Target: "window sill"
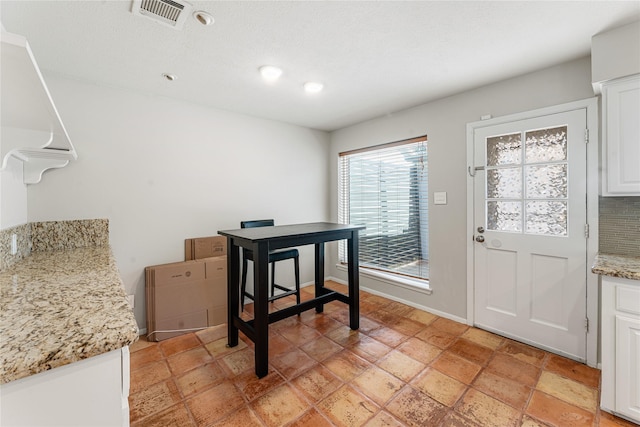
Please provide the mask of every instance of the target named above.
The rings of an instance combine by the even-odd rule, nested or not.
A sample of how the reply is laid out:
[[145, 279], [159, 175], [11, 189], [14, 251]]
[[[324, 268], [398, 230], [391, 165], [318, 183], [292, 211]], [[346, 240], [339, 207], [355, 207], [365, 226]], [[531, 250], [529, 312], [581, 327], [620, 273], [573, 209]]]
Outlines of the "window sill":
[[[432, 290], [429, 286], [429, 280], [419, 280], [397, 275], [390, 274], [364, 268], [360, 268], [359, 271], [360, 275], [367, 277], [386, 283], [397, 286], [428, 295], [432, 295]], [[336, 268], [341, 271], [348, 271], [347, 265], [343, 264], [337, 264]]]

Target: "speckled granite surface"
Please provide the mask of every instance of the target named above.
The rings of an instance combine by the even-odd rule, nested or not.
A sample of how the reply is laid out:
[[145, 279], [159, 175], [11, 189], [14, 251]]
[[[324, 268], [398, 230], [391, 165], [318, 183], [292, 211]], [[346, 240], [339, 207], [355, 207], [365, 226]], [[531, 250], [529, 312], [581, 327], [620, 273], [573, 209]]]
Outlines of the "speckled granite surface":
[[126, 300], [124, 289], [110, 247], [105, 245], [73, 249], [34, 252], [28, 257], [0, 272], [0, 384], [21, 378], [130, 345], [138, 339], [138, 328], [132, 311]]
[[622, 255], [598, 254], [595, 259], [592, 268], [592, 273], [608, 276], [624, 278], [636, 280], [640, 280], [640, 257], [634, 257]]
[[109, 225], [107, 219], [89, 219], [85, 220], [56, 221], [40, 222], [31, 222], [32, 250], [36, 251], [79, 248], [80, 247], [109, 245]]
[[[31, 243], [32, 239], [31, 232], [31, 224], [24, 224], [21, 225], [2, 230], [0, 230], [0, 271], [14, 264], [27, 256], [31, 253]], [[15, 234], [17, 238], [17, 254], [11, 254], [12, 235]]]

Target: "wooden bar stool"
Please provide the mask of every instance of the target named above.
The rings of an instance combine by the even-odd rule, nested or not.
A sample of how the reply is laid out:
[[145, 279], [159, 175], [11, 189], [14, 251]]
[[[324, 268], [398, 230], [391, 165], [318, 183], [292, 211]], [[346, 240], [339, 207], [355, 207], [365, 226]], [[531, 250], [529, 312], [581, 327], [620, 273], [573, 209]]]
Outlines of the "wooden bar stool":
[[[294, 248], [292, 249], [286, 249], [269, 251], [269, 263], [271, 266], [271, 287], [269, 301], [273, 301], [290, 295], [296, 295], [296, 303], [300, 305], [300, 290], [299, 267], [299, 251]], [[295, 289], [291, 289], [275, 283], [275, 262], [286, 260], [288, 259], [294, 259], [295, 285]], [[247, 270], [248, 260], [253, 261], [253, 253], [250, 249], [243, 248], [241, 293], [242, 297], [241, 306], [244, 311], [244, 296], [254, 300], [254, 296], [246, 291]], [[262, 220], [241, 221], [241, 228], [246, 228], [270, 226], [274, 226], [274, 219]], [[276, 295], [275, 289], [285, 291]]]

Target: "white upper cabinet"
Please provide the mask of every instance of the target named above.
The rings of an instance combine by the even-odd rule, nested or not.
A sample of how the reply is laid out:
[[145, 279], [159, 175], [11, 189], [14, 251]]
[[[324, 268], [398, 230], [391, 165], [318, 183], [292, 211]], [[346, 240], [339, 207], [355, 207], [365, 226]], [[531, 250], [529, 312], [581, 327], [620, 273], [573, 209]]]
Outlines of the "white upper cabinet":
[[24, 184], [32, 184], [40, 182], [43, 172], [48, 169], [64, 167], [72, 160], [77, 159], [77, 155], [53, 102], [27, 41], [24, 37], [2, 31], [0, 35], [1, 43], [0, 51], [1, 57], [1, 115], [0, 154], [2, 161], [2, 171], [6, 166], [10, 156], [23, 161], [24, 167]]
[[633, 76], [608, 81], [602, 84], [602, 107], [603, 111], [602, 124], [603, 139], [602, 150], [602, 158], [601, 195], [606, 196], [640, 196], [640, 73]]

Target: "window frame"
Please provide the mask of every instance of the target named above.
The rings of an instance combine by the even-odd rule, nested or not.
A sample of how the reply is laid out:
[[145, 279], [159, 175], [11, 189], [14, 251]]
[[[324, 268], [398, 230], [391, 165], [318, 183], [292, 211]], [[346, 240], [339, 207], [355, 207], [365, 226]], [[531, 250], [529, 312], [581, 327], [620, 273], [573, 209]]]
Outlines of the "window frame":
[[[387, 143], [341, 152], [338, 155], [338, 223], [348, 223], [350, 215], [350, 192], [348, 187], [350, 181], [349, 172], [345, 170], [344, 158], [350, 156], [418, 143], [423, 143], [427, 151], [428, 139], [426, 134], [418, 137]], [[429, 285], [429, 278], [424, 278], [417, 276], [366, 265], [360, 262], [360, 274], [388, 283], [420, 291], [426, 293], [431, 293]], [[428, 184], [428, 151], [425, 152], [426, 179], [424, 193], [420, 192], [418, 208], [421, 212], [426, 209], [427, 220], [424, 222], [428, 224], [428, 205], [429, 201]], [[340, 242], [337, 268], [345, 271], [347, 265], [344, 244]], [[428, 226], [426, 235], [426, 245], [428, 254]], [[421, 184], [416, 184], [418, 192], [421, 188]], [[424, 207], [420, 206], [424, 203]]]

